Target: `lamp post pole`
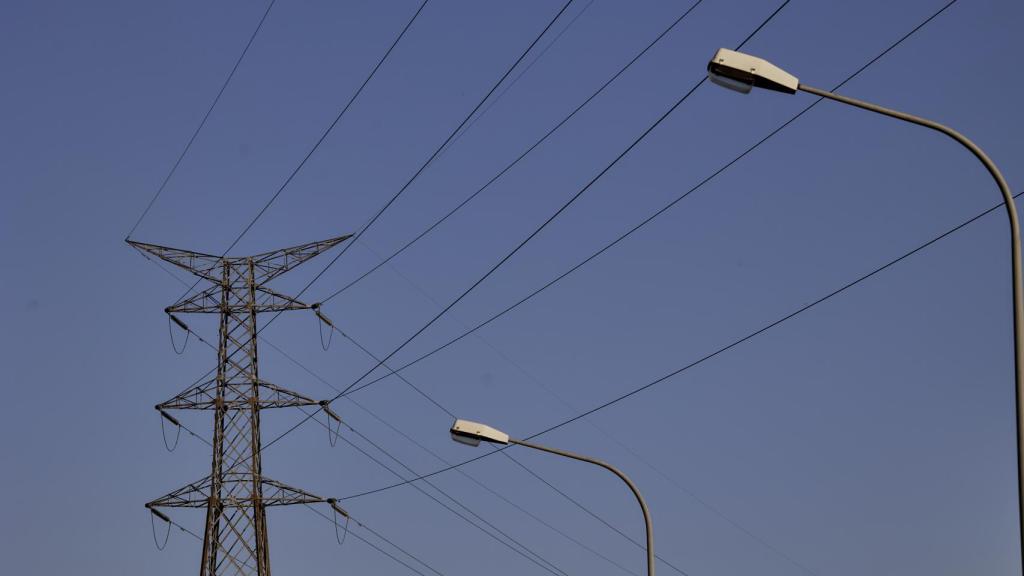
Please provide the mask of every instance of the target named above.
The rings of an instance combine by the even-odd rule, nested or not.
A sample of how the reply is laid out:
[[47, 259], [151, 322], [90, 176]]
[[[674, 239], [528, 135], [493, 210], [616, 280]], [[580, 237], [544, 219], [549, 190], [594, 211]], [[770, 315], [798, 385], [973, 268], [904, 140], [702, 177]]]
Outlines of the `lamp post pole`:
[[791, 94], [801, 91], [938, 131], [953, 139], [969, 150], [984, 166], [999, 187], [1010, 225], [1014, 360], [1018, 504], [1018, 524], [1022, 559], [1024, 563], [1024, 371], [1024, 280], [1022, 273], [1021, 242], [1018, 216], [1013, 195], [1005, 179], [996, 165], [976, 144], [955, 130], [937, 122], [799, 83], [798, 79], [761, 58], [721, 48], [708, 65], [709, 75], [713, 82], [743, 93], [749, 92], [754, 86]]

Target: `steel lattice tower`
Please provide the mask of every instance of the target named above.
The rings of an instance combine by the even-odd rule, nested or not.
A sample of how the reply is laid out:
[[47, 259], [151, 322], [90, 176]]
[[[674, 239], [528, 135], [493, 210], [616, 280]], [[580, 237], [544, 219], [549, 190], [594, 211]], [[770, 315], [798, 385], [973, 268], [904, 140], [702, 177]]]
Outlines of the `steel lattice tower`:
[[200, 576], [241, 575], [269, 576], [270, 570], [265, 507], [326, 502], [337, 508], [334, 500], [323, 498], [264, 477], [261, 466], [260, 410], [270, 408], [320, 405], [331, 417], [338, 419], [325, 404], [260, 379], [258, 370], [257, 317], [259, 313], [317, 308], [269, 289], [265, 283], [351, 237], [347, 235], [247, 257], [221, 257], [128, 240], [134, 248], [160, 258], [213, 284], [209, 287], [166, 308], [167, 313], [204, 313], [220, 315], [217, 371], [214, 378], [191, 387], [155, 408], [173, 423], [177, 422], [167, 409], [210, 410], [214, 413], [213, 455], [210, 475], [146, 504], [157, 516], [168, 519], [156, 509], [163, 507], [207, 508]]

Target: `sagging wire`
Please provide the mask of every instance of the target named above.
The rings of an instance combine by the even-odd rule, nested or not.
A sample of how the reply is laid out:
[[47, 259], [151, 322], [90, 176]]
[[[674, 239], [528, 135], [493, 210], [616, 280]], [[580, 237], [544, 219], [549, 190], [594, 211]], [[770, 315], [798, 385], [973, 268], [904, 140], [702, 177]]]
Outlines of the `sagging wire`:
[[[174, 452], [180, 441], [180, 436], [182, 427], [179, 421], [159, 407], [156, 407], [161, 417], [160, 421], [161, 425], [161, 431], [165, 449], [169, 452]], [[168, 443], [168, 441], [165, 429], [165, 420], [176, 426], [176, 434], [173, 446]]]
[[[336, 445], [339, 437], [342, 424], [343, 424], [341, 418], [330, 408], [329, 401], [325, 400], [321, 400], [319, 403], [320, 408], [322, 409], [327, 416], [326, 428], [328, 432], [329, 443], [332, 448]], [[332, 428], [331, 424], [331, 420], [334, 420], [337, 424], [337, 428]]]
[[[319, 320], [318, 326], [320, 334], [320, 338], [321, 346], [325, 352], [329, 349], [333, 339], [333, 335], [336, 328], [329, 318], [320, 312], [321, 303], [313, 303], [310, 307]], [[325, 344], [323, 327], [325, 323], [330, 328], [327, 339]]]
[[[168, 323], [169, 335], [173, 350], [179, 355], [183, 354], [187, 346], [189, 339], [189, 337], [192, 332], [185, 323], [169, 312], [167, 312], [168, 318]], [[185, 331], [186, 337], [180, 351], [175, 344], [171, 322], [173, 322]]]
[[[337, 500], [333, 498], [329, 498], [325, 501], [332, 507], [333, 517], [332, 521], [334, 525], [336, 540], [340, 546], [343, 546], [349, 531], [349, 525], [351, 518], [347, 512], [337, 504]], [[344, 532], [339, 538], [339, 525], [337, 518], [339, 514], [345, 518]]]
[[[147, 504], [146, 507], [151, 513], [150, 517], [153, 540], [156, 547], [159, 551], [163, 551], [166, 547], [169, 540], [169, 536], [172, 522], [170, 518], [163, 513]], [[164, 539], [162, 544], [160, 543], [156, 533], [154, 517], [161, 519], [167, 524], [167, 528]]]

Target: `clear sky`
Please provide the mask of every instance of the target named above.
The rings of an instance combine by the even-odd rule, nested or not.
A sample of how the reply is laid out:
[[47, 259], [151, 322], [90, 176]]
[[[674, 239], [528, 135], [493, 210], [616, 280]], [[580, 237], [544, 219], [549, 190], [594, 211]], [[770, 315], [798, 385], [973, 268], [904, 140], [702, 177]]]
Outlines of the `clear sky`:
[[[1008, 228], [999, 209], [873, 277], [732, 349], [537, 441], [605, 458], [630, 474], [652, 504], [660, 574], [719, 575], [1020, 574], [1014, 443]], [[3, 325], [4, 407], [0, 427], [0, 486], [7, 495], [0, 521], [5, 574], [185, 574], [197, 571], [200, 545], [175, 528], [163, 553], [154, 549], [145, 502], [209, 474], [209, 448], [185, 433], [173, 454], [164, 451], [155, 404], [171, 397], [215, 365], [214, 353], [193, 339], [180, 357], [171, 349], [164, 310], [185, 288], [122, 242], [206, 112], [264, 12], [265, 2], [75, 2], [14, 0], [0, 19], [0, 163]], [[674, 371], [806, 305], [998, 204], [998, 189], [967, 151], [935, 133], [824, 101], [631, 236], [515, 310], [402, 374], [450, 411], [526, 437]], [[393, 261], [326, 304], [324, 310], [351, 338], [378, 356], [388, 354], [481, 276], [605, 167], [701, 78], [715, 48], [736, 46], [780, 4], [776, 1], [706, 0], [584, 109], [462, 210]], [[419, 6], [420, 1], [277, 0], [210, 118], [133, 238], [203, 252], [222, 253], [295, 168]], [[430, 0], [387, 61], [300, 172], [232, 252], [243, 255], [356, 231], [406, 182], [557, 12], [562, 3]], [[574, 1], [523, 64], [535, 61], [306, 293], [307, 301], [323, 299], [377, 263], [476, 190], [583, 101], [690, 6], [690, 1]], [[388, 363], [403, 365], [526, 296], [692, 188], [815, 100], [807, 94], [733, 93], [705, 83], [541, 233]], [[988, 150], [1016, 191], [1024, 191], [1024, 117], [1021, 112], [1024, 3], [1008, 0], [960, 0], [844, 86], [841, 92], [949, 123]], [[506, 458], [496, 454], [419, 484], [426, 493], [440, 489], [553, 565], [555, 574], [625, 574], [643, 571], [643, 551]], [[744, 46], [817, 87], [832, 88], [941, 8], [947, 0], [792, 1]], [[342, 502], [355, 517], [444, 575], [549, 573], [406, 485]], [[450, 417], [392, 376], [335, 403], [335, 409], [364, 439], [345, 429], [344, 438], [405, 476], [412, 476], [366, 439], [421, 474], [446, 465], [402, 436], [409, 436], [450, 463], [485, 453], [449, 441]], [[395, 483], [398, 478], [343, 441], [332, 449], [324, 429], [309, 422], [264, 452], [266, 475], [322, 495], [343, 498]], [[311, 372], [264, 345], [260, 372], [269, 380], [320, 399], [347, 385], [375, 363], [342, 336], [323, 352], [312, 313], [293, 311], [273, 323], [263, 335]], [[302, 508], [270, 510], [271, 558], [276, 574], [414, 573], [351, 536], [339, 549], [330, 523]], [[642, 541], [642, 518], [624, 486], [599, 469], [516, 448], [509, 454], [624, 535]], [[328, 264], [329, 254], [283, 277], [274, 287], [294, 294]], [[281, 410], [262, 416], [267, 439], [298, 422], [298, 411]], [[188, 427], [209, 438], [209, 412], [178, 414]], [[170, 510], [175, 522], [201, 533], [202, 511]], [[216, 334], [213, 318], [185, 319], [205, 339]], [[379, 544], [374, 534], [353, 525], [352, 532]]]

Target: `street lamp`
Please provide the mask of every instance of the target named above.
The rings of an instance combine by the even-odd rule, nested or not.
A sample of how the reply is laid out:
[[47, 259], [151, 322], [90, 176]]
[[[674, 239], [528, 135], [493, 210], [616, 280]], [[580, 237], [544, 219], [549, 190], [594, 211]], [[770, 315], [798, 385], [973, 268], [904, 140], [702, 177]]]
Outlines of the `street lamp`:
[[802, 91], [932, 129], [947, 135], [965, 147], [982, 163], [998, 185], [1003, 197], [1011, 231], [1011, 251], [1016, 409], [1018, 477], [1018, 513], [1022, 554], [1024, 554], [1024, 421], [1024, 375], [1021, 370], [1024, 365], [1024, 289], [1022, 285], [1020, 229], [1013, 195], [1006, 181], [992, 160], [975, 144], [957, 131], [936, 122], [799, 83], [798, 79], [761, 58], [722, 48], [715, 55], [708, 64], [708, 74], [713, 83], [747, 94], [754, 86], [791, 94]]
[[570, 452], [531, 443], [526, 441], [513, 439], [507, 434], [484, 424], [458, 419], [453, 424], [450, 431], [453, 440], [472, 446], [478, 446], [481, 441], [503, 445], [514, 444], [597, 465], [610, 471], [626, 483], [639, 503], [644, 516], [646, 532], [647, 570], [648, 576], [655, 576], [653, 531], [651, 517], [646, 503], [635, 484], [622, 472], [609, 464], [599, 460]]

